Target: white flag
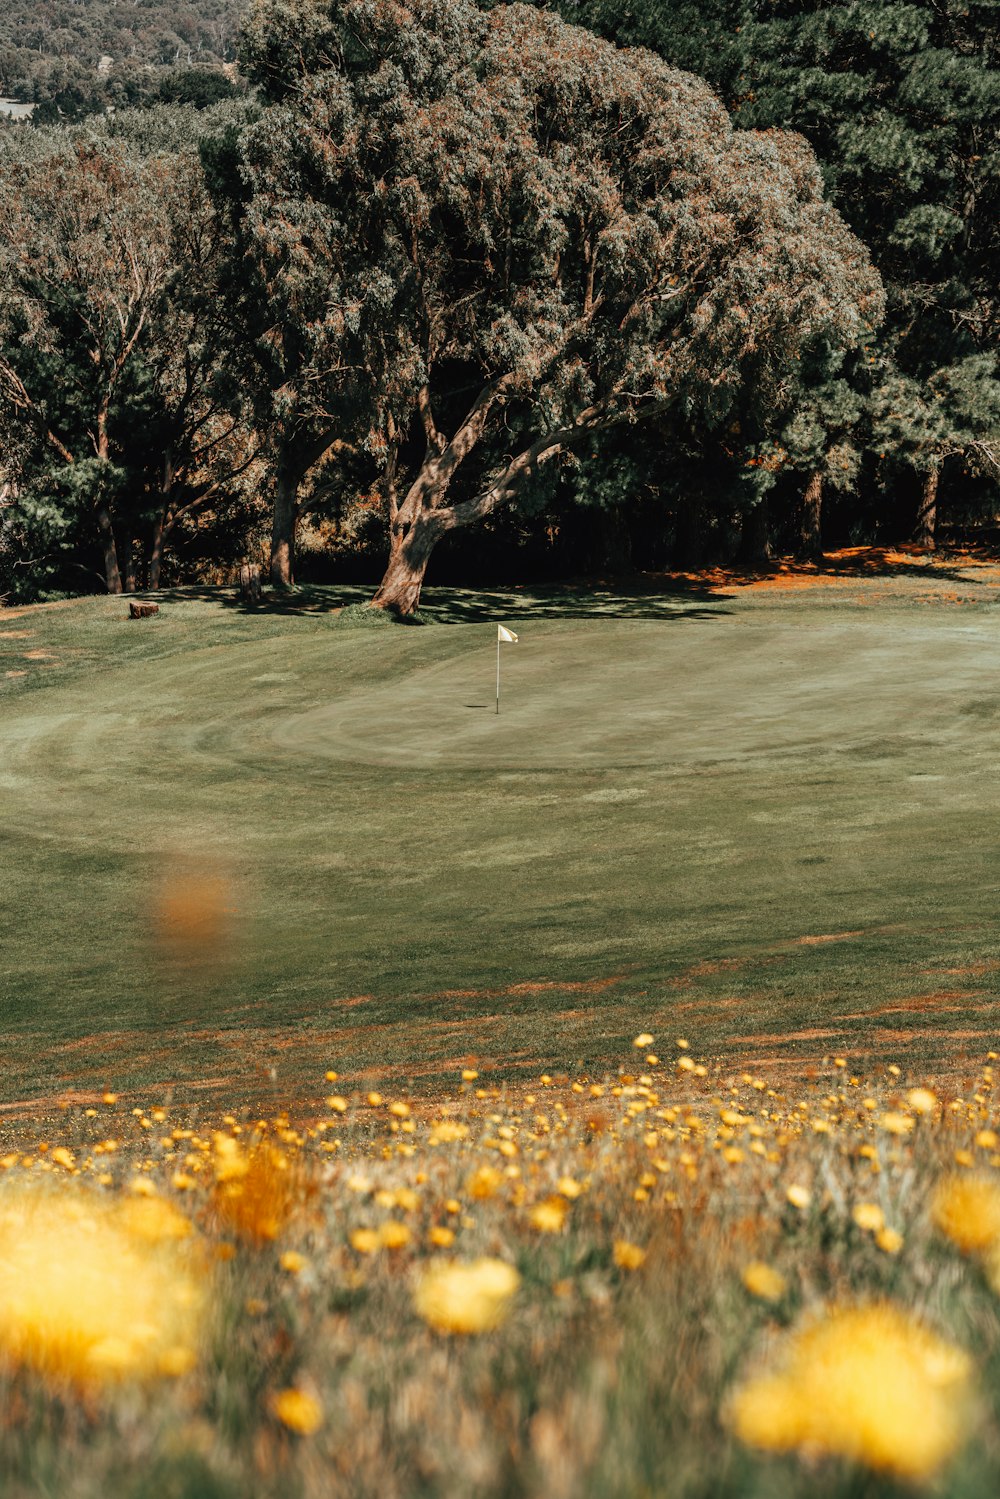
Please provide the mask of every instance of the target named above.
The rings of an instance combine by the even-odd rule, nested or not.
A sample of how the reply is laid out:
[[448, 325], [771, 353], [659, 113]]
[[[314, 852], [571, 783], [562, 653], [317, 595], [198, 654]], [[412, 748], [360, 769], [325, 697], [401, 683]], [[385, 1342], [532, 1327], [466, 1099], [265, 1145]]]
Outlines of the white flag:
[[499, 642], [513, 643], [517, 643], [518, 637], [515, 633], [498, 624], [498, 635], [497, 637]]

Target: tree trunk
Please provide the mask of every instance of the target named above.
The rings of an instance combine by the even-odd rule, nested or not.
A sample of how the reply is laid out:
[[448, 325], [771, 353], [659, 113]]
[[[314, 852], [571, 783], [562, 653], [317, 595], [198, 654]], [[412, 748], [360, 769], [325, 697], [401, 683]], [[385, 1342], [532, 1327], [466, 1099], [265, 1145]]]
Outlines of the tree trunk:
[[434, 547], [446, 529], [441, 517], [433, 511], [418, 512], [417, 519], [411, 524], [393, 528], [389, 562], [381, 583], [372, 601], [372, 606], [390, 610], [401, 616], [410, 615], [418, 609], [421, 589], [429, 560]]
[[745, 518], [740, 550], [740, 561], [747, 566], [757, 568], [767, 568], [773, 560], [773, 550], [771, 542], [767, 501], [762, 497]]
[[821, 560], [823, 554], [821, 530], [823, 489], [823, 473], [817, 470], [810, 474], [803, 496], [801, 516], [801, 527], [798, 554], [801, 558], [816, 561]]
[[277, 471], [275, 485], [270, 562], [270, 576], [272, 585], [279, 588], [291, 588], [294, 583], [294, 565], [295, 535], [299, 516], [298, 495], [301, 473], [284, 464], [280, 464]]
[[151, 592], [159, 589], [166, 530], [166, 508], [157, 515], [154, 525], [148, 572], [148, 587]]
[[132, 593], [136, 591], [137, 582], [135, 560], [135, 547], [132, 539], [127, 539], [124, 544], [123, 551], [123, 590], [127, 593]]
[[927, 472], [923, 477], [920, 501], [918, 506], [917, 521], [914, 538], [917, 546], [932, 552], [936, 547], [937, 500], [939, 479], [939, 469], [935, 467]]
[[107, 589], [109, 594], [121, 594], [123, 590], [111, 517], [107, 507], [101, 505], [96, 513], [103, 554]]

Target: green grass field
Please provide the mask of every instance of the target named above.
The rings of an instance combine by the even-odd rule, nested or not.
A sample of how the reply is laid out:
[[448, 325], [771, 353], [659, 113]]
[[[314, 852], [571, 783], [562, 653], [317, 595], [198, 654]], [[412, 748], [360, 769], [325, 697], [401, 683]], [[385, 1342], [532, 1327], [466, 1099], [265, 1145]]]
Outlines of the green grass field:
[[[322, 1097], [324, 1069], [419, 1089], [468, 1064], [494, 1077], [609, 1067], [638, 1029], [687, 1036], [700, 1053], [781, 1075], [837, 1050], [867, 1067], [896, 1060], [957, 1077], [996, 1042], [1000, 674], [1000, 568], [902, 560], [870, 576], [832, 573], [808, 587], [750, 589], [677, 584], [659, 591], [428, 591], [422, 627], [354, 628], [334, 610], [363, 596], [357, 589], [303, 589], [286, 602], [247, 612], [224, 589], [163, 594], [158, 619], [129, 623], [126, 602], [105, 598], [0, 612], [0, 1025], [6, 1112], [104, 1088], [174, 1087], [179, 1097], [302, 1102]], [[520, 644], [504, 648], [503, 713], [494, 714], [495, 622], [518, 630]], [[205, 913], [176, 914], [186, 887]]]

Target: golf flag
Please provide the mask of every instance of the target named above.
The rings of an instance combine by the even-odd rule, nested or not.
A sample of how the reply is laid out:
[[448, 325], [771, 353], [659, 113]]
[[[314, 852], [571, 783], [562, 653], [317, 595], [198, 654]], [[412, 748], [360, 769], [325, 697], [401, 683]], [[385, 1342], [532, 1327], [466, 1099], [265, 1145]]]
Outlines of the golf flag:
[[496, 677], [496, 714], [500, 713], [500, 649], [501, 643], [517, 643], [518, 639], [517, 634], [503, 626], [498, 624], [497, 631], [497, 654]]

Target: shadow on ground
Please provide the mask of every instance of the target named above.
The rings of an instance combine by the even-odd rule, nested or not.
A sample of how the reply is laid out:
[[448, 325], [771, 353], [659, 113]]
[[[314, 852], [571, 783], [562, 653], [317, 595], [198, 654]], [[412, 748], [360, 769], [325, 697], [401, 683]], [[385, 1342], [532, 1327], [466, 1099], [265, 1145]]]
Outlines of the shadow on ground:
[[[681, 617], [706, 618], [729, 612], [718, 606], [727, 597], [710, 586], [701, 587], [685, 578], [584, 581], [554, 585], [523, 585], [477, 589], [429, 587], [424, 590], [422, 608], [416, 617], [399, 621], [406, 625], [478, 623], [495, 619], [565, 619], [588, 618], [667, 620]], [[304, 585], [285, 591], [266, 590], [259, 604], [246, 603], [234, 588], [185, 586], [143, 595], [160, 603], [181, 603], [200, 599], [246, 615], [303, 617], [336, 614], [348, 606], [368, 603], [373, 589], [363, 585]], [[706, 607], [690, 607], [692, 600], [703, 602]]]

